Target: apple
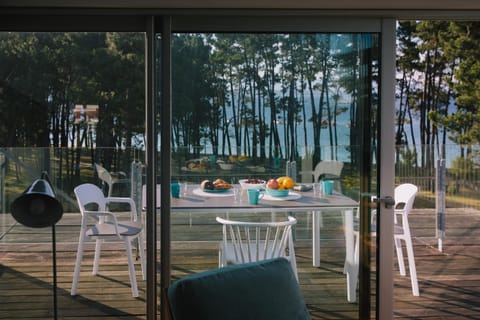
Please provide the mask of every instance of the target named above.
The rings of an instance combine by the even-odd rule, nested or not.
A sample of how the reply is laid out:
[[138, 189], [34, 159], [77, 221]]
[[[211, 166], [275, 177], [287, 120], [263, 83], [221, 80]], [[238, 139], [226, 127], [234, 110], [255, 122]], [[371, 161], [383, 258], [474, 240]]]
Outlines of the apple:
[[277, 189], [279, 188], [279, 184], [276, 179], [269, 179], [267, 182], [266, 186], [271, 189]]

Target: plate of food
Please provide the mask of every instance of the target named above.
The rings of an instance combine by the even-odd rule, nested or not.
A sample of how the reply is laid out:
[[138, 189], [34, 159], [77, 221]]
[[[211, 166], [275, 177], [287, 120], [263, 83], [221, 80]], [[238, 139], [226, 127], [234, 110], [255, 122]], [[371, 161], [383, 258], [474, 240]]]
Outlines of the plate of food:
[[229, 191], [231, 189], [212, 189], [214, 190], [206, 189], [202, 189], [203, 192], [210, 193], [224, 193]]
[[217, 179], [213, 181], [209, 180], [203, 180], [200, 185], [200, 189], [205, 192], [210, 193], [220, 193], [225, 192], [232, 188], [231, 184], [222, 179]]
[[209, 180], [205, 180], [200, 184], [200, 188], [194, 189], [193, 193], [200, 196], [211, 197], [217, 197], [230, 196], [234, 193], [231, 191], [232, 185], [222, 179], [217, 179], [213, 181]]
[[198, 159], [194, 159], [190, 160], [187, 161], [185, 166], [182, 167], [183, 172], [184, 171], [197, 172], [205, 172], [209, 170], [210, 168], [209, 161], [208, 163], [208, 158], [202, 158]]

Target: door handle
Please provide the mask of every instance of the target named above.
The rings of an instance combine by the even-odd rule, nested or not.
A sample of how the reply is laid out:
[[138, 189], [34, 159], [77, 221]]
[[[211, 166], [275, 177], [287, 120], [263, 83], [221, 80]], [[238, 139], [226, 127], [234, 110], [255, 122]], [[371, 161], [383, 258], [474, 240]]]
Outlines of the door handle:
[[391, 196], [388, 196], [384, 197], [376, 198], [372, 199], [375, 203], [379, 204], [383, 203], [384, 204], [386, 208], [391, 208], [394, 206], [395, 202], [395, 201]]

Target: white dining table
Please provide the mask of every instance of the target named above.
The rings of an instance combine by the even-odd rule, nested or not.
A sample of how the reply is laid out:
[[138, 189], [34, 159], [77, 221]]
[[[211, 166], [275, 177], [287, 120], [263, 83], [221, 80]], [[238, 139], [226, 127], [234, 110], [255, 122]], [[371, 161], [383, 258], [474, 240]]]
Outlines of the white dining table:
[[[178, 212], [223, 214], [236, 213], [274, 213], [307, 212], [312, 213], [312, 264], [315, 268], [320, 266], [320, 247], [321, 213], [325, 211], [337, 211], [342, 213], [345, 233], [346, 254], [345, 269], [347, 280], [347, 301], [356, 302], [356, 288], [358, 272], [358, 264], [354, 256], [354, 238], [353, 225], [354, 213], [358, 208], [358, 202], [340, 193], [329, 195], [315, 196], [313, 191], [291, 191], [286, 199], [270, 197], [266, 195], [255, 205], [249, 204], [247, 200], [239, 201], [234, 201], [234, 194], [232, 190], [219, 193], [203, 192], [198, 184], [189, 184], [185, 195], [181, 193], [180, 198], [171, 198], [171, 209], [173, 213]], [[160, 205], [160, 188], [157, 186], [157, 205]], [[142, 193], [142, 205], [145, 206], [145, 184]], [[234, 188], [242, 189], [239, 185], [234, 185]]]

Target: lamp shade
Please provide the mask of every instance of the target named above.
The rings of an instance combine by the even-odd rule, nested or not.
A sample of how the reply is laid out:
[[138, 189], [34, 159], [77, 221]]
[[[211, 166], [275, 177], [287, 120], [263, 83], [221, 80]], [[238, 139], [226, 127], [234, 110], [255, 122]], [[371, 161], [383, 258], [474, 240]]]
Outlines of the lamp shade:
[[15, 199], [11, 207], [11, 213], [15, 220], [25, 226], [35, 228], [41, 228], [51, 226], [57, 223], [61, 218], [63, 214], [63, 208], [60, 202], [56, 199], [53, 191], [48, 181], [44, 179], [38, 179], [33, 182], [22, 195]]

